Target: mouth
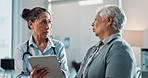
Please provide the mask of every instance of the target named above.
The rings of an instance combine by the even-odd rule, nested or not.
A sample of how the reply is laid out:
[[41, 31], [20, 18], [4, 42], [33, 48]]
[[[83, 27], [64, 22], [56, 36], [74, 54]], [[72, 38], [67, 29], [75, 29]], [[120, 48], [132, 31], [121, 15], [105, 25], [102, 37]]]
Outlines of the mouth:
[[47, 31], [43, 33], [47, 34], [50, 32]]
[[96, 29], [92, 28], [92, 31], [95, 32], [95, 30]]

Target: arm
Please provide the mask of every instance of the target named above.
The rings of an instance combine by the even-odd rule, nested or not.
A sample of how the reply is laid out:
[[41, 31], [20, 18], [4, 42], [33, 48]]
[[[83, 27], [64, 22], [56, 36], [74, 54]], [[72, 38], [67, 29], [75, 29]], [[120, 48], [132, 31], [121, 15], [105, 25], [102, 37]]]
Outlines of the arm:
[[110, 51], [107, 56], [106, 61], [106, 71], [105, 78], [131, 78], [132, 76], [132, 71], [134, 67], [134, 63], [133, 59], [131, 55], [132, 51], [126, 48], [121, 47], [117, 47], [119, 48], [116, 48]]
[[[16, 78], [42, 78], [49, 73], [49, 72], [48, 68], [43, 68], [42, 70], [38, 71], [39, 66], [37, 66], [34, 68], [32, 70], [30, 74], [29, 73], [26, 69], [26, 66], [28, 66], [24, 64], [27, 63], [22, 60], [23, 51], [20, 51], [22, 50], [17, 47], [15, 57], [15, 64], [16, 76], [17, 74]], [[22, 73], [22, 71], [24, 72], [26, 73]]]
[[22, 55], [23, 52], [20, 48], [19, 46], [17, 47], [15, 53], [16, 51], [15, 56], [15, 67], [16, 75], [17, 77], [15, 78], [29, 78], [29, 75], [27, 74], [23, 74], [22, 71], [24, 71], [23, 68], [23, 62], [22, 57], [23, 53]]
[[58, 53], [61, 53], [57, 55], [59, 56], [58, 57], [60, 61], [61, 65], [60, 64], [61, 68], [61, 69], [64, 75], [64, 78], [68, 78], [69, 76], [69, 72], [67, 64], [67, 58], [64, 46], [62, 43], [59, 47], [58, 45], [58, 50], [59, 48]]

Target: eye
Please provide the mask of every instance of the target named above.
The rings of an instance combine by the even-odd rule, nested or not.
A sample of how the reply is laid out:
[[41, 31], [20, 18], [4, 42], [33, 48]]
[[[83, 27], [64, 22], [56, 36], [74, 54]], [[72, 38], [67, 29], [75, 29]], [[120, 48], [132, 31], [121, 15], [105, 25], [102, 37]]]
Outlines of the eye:
[[41, 24], [46, 24], [46, 21], [42, 21]]
[[48, 24], [51, 23], [51, 20], [48, 20]]

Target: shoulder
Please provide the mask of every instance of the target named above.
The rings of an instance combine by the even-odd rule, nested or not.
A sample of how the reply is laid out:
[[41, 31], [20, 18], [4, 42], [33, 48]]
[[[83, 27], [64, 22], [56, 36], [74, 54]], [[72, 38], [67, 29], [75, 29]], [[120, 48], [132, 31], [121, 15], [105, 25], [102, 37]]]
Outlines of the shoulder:
[[61, 55], [65, 54], [65, 47], [63, 43], [59, 40], [53, 39], [51, 39], [54, 47], [55, 49], [55, 53], [56, 51], [57, 55]]
[[122, 46], [123, 49], [128, 48], [130, 48], [130, 45], [127, 43], [129, 42], [127, 42], [123, 39], [121, 38], [117, 38], [119, 39], [114, 40], [111, 45], [113, 49], [114, 47], [114, 49], [117, 48], [121, 48]]
[[128, 59], [128, 60], [132, 58], [133, 60], [134, 56], [134, 53], [131, 47], [124, 39], [120, 38], [115, 40], [110, 44], [109, 50], [108, 48], [107, 53], [107, 55], [106, 53], [108, 60], [109, 58], [112, 59], [110, 58], [115, 59], [113, 58], [121, 60], [122, 59]]
[[125, 55], [133, 53], [133, 51], [131, 47], [124, 39], [120, 38], [115, 40], [111, 43], [110, 42], [110, 46], [108, 50], [109, 50], [109, 54], [120, 54], [118, 55], [122, 54], [126, 54]]
[[18, 45], [17, 44], [16, 50], [25, 51], [27, 48], [27, 44], [28, 40], [26, 40], [26, 41]]
[[51, 40], [56, 48], [57, 46], [61, 47], [59, 46], [64, 46], [64, 45], [60, 40], [52, 39]]

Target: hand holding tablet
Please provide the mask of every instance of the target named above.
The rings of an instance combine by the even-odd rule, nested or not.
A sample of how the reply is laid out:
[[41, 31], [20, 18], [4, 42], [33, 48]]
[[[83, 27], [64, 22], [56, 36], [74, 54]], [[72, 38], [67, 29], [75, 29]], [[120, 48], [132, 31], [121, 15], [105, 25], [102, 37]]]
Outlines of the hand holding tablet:
[[[49, 73], [43, 78], [62, 78], [63, 77], [62, 73], [60, 69], [60, 65], [58, 61], [56, 56], [32, 56], [28, 58], [29, 61], [31, 66], [32, 66], [33, 69], [35, 67], [40, 70], [37, 71], [42, 71], [42, 76], [44, 72], [44, 74]], [[41, 70], [42, 69], [44, 70]]]

